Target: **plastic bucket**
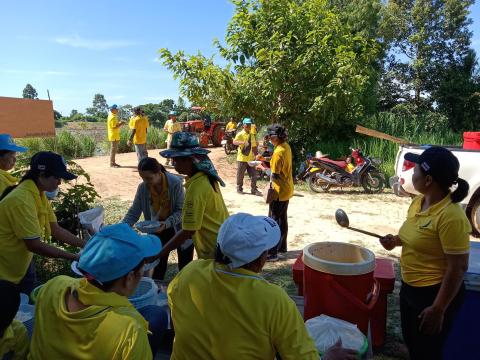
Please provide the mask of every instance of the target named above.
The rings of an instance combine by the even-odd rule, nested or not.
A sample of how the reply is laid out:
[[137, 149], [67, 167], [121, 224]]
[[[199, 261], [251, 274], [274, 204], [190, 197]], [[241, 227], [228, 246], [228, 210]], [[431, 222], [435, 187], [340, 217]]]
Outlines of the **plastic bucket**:
[[152, 279], [147, 277], [142, 277], [137, 288], [134, 294], [128, 299], [133, 305], [136, 309], [140, 309], [148, 305], [156, 305], [158, 300], [158, 287]]
[[378, 299], [380, 289], [374, 278], [375, 262], [375, 255], [369, 250], [353, 244], [334, 242], [321, 242], [307, 245], [303, 251], [303, 261], [305, 265], [304, 274], [304, 320], [323, 314], [344, 320], [357, 325], [364, 334], [368, 334], [368, 326], [372, 311]]

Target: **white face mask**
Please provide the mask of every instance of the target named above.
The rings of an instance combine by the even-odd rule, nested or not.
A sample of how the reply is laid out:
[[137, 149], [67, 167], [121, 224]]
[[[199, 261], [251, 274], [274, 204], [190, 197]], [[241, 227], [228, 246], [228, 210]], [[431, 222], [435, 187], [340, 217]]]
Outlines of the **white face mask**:
[[59, 188], [57, 186], [57, 189], [51, 192], [45, 191], [45, 196], [46, 194], [47, 199], [52, 200], [56, 198], [59, 192]]

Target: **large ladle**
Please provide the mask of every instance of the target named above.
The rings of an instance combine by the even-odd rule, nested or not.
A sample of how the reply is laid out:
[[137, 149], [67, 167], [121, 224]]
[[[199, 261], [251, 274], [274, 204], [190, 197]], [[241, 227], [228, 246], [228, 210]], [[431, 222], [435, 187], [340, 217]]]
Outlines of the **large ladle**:
[[349, 220], [348, 216], [345, 211], [341, 209], [337, 209], [335, 213], [335, 218], [338, 224], [343, 227], [348, 229], [354, 231], [367, 235], [372, 236], [378, 238], [382, 238], [383, 236], [367, 231], [356, 228], [350, 227], [349, 224]]

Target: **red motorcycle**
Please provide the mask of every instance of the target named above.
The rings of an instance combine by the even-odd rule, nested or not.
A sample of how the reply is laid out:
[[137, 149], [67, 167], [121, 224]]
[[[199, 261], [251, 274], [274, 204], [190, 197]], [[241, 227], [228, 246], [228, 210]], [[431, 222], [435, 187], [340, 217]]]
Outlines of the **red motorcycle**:
[[352, 172], [347, 171], [347, 162], [344, 160], [334, 160], [324, 156], [308, 159], [309, 165], [300, 178], [307, 181], [311, 190], [315, 192], [327, 191], [332, 187], [351, 187], [362, 186], [367, 193], [378, 193], [382, 191], [384, 187], [384, 177], [379, 168], [381, 160], [371, 158], [363, 155], [360, 149], [352, 149], [351, 155], [355, 162], [355, 167]]

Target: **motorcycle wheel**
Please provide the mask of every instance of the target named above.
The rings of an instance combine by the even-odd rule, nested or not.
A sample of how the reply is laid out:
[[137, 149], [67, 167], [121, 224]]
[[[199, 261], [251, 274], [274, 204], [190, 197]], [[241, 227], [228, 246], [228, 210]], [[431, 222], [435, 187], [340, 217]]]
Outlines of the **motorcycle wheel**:
[[224, 143], [224, 150], [227, 156], [228, 155], [230, 154], [230, 150], [227, 142], [225, 145]]
[[361, 184], [367, 194], [368, 193], [373, 194], [382, 192], [384, 187], [384, 178], [382, 174], [378, 172], [368, 172], [363, 176]]
[[307, 177], [307, 182], [309, 186], [309, 187], [312, 191], [317, 193], [326, 192], [330, 189], [331, 185], [327, 183], [318, 181], [315, 175], [315, 173], [311, 174]]
[[235, 145], [231, 144], [229, 146], [229, 154], [231, 154], [235, 153], [237, 149], [236, 149]]

